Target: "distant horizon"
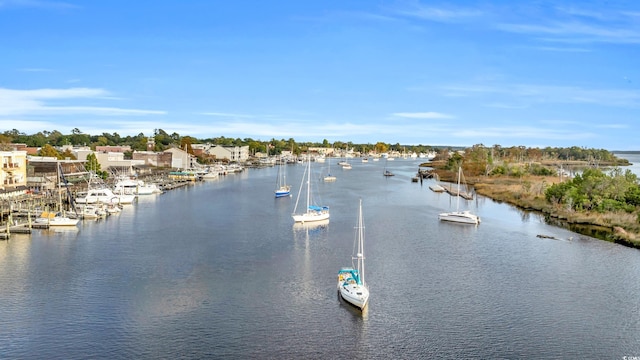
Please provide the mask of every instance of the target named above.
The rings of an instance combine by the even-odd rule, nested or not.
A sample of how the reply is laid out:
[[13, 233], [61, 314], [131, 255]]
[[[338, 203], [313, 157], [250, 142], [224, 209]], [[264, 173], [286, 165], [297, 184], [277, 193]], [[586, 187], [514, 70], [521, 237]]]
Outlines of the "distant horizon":
[[[379, 142], [381, 142], [391, 146], [398, 144], [401, 146], [409, 146], [416, 147], [420, 146], [424, 147], [441, 148], [469, 148], [480, 144], [462, 145], [444, 145], [422, 144], [404, 144], [397, 142], [390, 143], [381, 141], [360, 143], [360, 142], [337, 140], [336, 142], [346, 143], [350, 142], [354, 145], [374, 145]], [[524, 146], [527, 148], [538, 148], [543, 149], [547, 147], [556, 148], [570, 148], [575, 147], [578, 145], [562, 146], [546, 146], [540, 147], [520, 145], [504, 146], [500, 144], [495, 144], [489, 145], [483, 144], [486, 148], [490, 148], [496, 145], [505, 148]], [[600, 148], [578, 146], [578, 147], [588, 149], [599, 149], [606, 150], [612, 153], [640, 153], [640, 149], [636, 150], [615, 150]], [[226, 139], [239, 139], [236, 137], [231, 137], [223, 135], [220, 135], [209, 138], [200, 138], [190, 135], [185, 135], [177, 134], [181, 137], [189, 137], [194, 138], [199, 141], [210, 139], [223, 137]], [[297, 143], [311, 143], [321, 145], [325, 139], [312, 141], [300, 141], [294, 138], [293, 140]], [[247, 139], [262, 143], [268, 143], [273, 139], [263, 140], [250, 137], [240, 138], [240, 140]], [[81, 132], [80, 134], [92, 137], [96, 136], [100, 136], [104, 133], [98, 134], [92, 134]], [[31, 136], [48, 130], [43, 130], [35, 133], [29, 134], [21, 132], [27, 136]], [[132, 135], [124, 135], [118, 134], [121, 138], [130, 136], [132, 137], [136, 137], [140, 134]], [[279, 141], [283, 140], [286, 141], [290, 139], [276, 138], [275, 140]], [[141, 133], [146, 137], [152, 137], [155, 135], [148, 135]], [[66, 134], [61, 132], [63, 136], [68, 136], [72, 133]], [[112, 135], [116, 132], [105, 132], [108, 134]], [[121, 146], [119, 145], [102, 145], [105, 146]], [[170, 135], [173, 133], [166, 132]], [[21, 131], [18, 129], [12, 129], [15, 130]]]

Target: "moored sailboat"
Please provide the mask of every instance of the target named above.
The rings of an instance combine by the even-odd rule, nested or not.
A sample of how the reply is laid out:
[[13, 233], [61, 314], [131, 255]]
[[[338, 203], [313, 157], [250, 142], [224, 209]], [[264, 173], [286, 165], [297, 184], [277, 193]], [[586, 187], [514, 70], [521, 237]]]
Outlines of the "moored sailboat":
[[304, 211], [300, 213], [296, 213], [299, 202], [300, 196], [303, 190], [302, 183], [301, 185], [301, 189], [297, 197], [296, 202], [292, 216], [295, 222], [306, 222], [326, 220], [330, 218], [329, 207], [327, 206], [320, 206], [313, 204], [311, 196], [311, 162], [309, 157], [307, 164], [307, 168], [303, 177], [303, 182], [306, 178], [307, 185], [306, 190], [306, 207]]
[[327, 169], [327, 173], [323, 178], [324, 181], [327, 182], [332, 182], [336, 181], [336, 176], [332, 175], [330, 171], [330, 163], [331, 161], [329, 157]]
[[443, 221], [457, 222], [458, 223], [472, 224], [476, 225], [480, 223], [480, 217], [474, 214], [467, 210], [461, 211], [459, 210], [460, 194], [460, 182], [462, 169], [459, 167], [457, 184], [456, 205], [456, 211], [441, 213], [439, 215], [439, 219]]
[[290, 190], [291, 186], [286, 183], [286, 176], [285, 171], [283, 167], [282, 161], [280, 159], [278, 170], [278, 174], [276, 187], [275, 192], [275, 197], [277, 198], [290, 196]]
[[357, 252], [355, 257], [352, 257], [352, 267], [344, 267], [339, 270], [338, 275], [338, 281], [337, 285], [339, 293], [344, 300], [357, 307], [363, 309], [367, 306], [369, 298], [369, 290], [364, 278], [364, 225], [362, 213], [362, 200], [360, 200], [359, 207], [359, 212], [356, 230], [356, 236], [355, 240], [357, 244]]

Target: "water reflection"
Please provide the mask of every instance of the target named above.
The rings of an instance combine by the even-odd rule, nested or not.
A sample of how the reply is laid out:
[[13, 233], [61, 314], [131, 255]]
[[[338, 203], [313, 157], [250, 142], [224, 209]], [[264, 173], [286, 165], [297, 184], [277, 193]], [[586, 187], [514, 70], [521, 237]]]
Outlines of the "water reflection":
[[295, 222], [293, 225], [294, 232], [306, 232], [307, 234], [320, 232], [320, 231], [328, 226], [330, 219], [325, 220], [317, 221], [301, 223], [302, 222]]
[[317, 282], [318, 278], [314, 271], [318, 266], [317, 258], [313, 256], [314, 249], [322, 246], [326, 241], [329, 225], [329, 220], [304, 223], [294, 223], [292, 231], [294, 242], [294, 272], [297, 278], [295, 286], [297, 295], [294, 300], [302, 307], [310, 306], [315, 301], [323, 297], [322, 288]]
[[77, 238], [78, 234], [79, 234], [80, 230], [77, 226], [64, 226], [62, 227], [51, 227], [48, 229], [39, 230], [43, 233], [42, 234], [48, 237], [52, 237], [56, 236], [66, 238]]

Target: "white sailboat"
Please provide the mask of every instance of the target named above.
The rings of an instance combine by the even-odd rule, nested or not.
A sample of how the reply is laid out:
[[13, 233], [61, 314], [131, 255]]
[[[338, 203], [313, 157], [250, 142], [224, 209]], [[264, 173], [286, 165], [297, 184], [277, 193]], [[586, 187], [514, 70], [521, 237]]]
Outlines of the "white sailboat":
[[459, 166], [458, 175], [456, 201], [456, 211], [451, 212], [439, 213], [439, 219], [443, 221], [447, 221], [461, 223], [470, 224], [474, 224], [476, 225], [480, 223], [480, 217], [472, 213], [468, 210], [460, 211], [459, 209], [460, 197], [460, 182], [462, 169]]
[[336, 176], [332, 175], [330, 171], [330, 166], [331, 160], [330, 158], [326, 161], [328, 161], [327, 171], [327, 175], [324, 176], [323, 179], [326, 182], [332, 182], [336, 181]]
[[[307, 160], [307, 168], [303, 177], [299, 193], [297, 197], [296, 202], [292, 216], [295, 222], [303, 222], [301, 223], [316, 221], [320, 221], [329, 219], [330, 215], [328, 206], [319, 206], [314, 204], [311, 197], [311, 163], [310, 156]], [[303, 185], [305, 178], [307, 182], [306, 195], [306, 207], [304, 211], [300, 213], [297, 213], [298, 203], [299, 205], [300, 195], [303, 191]]]
[[[362, 213], [362, 200], [360, 200], [359, 207], [359, 212], [356, 230], [357, 251], [356, 256], [352, 258], [352, 267], [345, 267], [339, 270], [338, 275], [338, 281], [337, 285], [339, 293], [344, 300], [361, 309], [364, 309], [368, 303], [369, 295], [369, 290], [364, 278], [364, 225]], [[353, 262], [356, 261], [355, 267]]]
[[279, 164], [277, 182], [275, 192], [275, 197], [277, 198], [290, 196], [290, 190], [291, 186], [286, 183], [286, 175], [283, 166], [281, 158]]

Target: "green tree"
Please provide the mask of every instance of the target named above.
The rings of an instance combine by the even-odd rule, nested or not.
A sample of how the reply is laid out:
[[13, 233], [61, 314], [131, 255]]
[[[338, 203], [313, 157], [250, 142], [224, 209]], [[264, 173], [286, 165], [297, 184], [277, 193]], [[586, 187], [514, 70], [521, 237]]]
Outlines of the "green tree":
[[377, 154], [385, 153], [387, 152], [389, 148], [387, 144], [382, 142], [377, 142], [374, 147], [375, 150]]
[[45, 144], [40, 150], [38, 154], [40, 155], [38, 156], [49, 157], [53, 157], [57, 159], [60, 157], [60, 153], [52, 146], [48, 144]]
[[95, 154], [94, 153], [90, 153], [89, 155], [88, 153], [86, 160], [85, 167], [87, 171], [91, 171], [96, 173], [100, 171], [101, 169], [100, 163], [99, 163]]

